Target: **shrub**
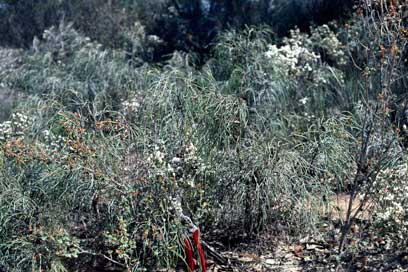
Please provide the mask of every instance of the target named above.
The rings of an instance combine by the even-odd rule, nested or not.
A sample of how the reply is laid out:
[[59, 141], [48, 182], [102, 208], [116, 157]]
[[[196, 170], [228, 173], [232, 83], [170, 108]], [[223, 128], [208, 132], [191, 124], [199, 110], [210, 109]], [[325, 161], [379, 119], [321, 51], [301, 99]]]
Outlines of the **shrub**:
[[28, 94], [43, 96], [53, 96], [57, 102], [73, 111], [84, 110], [95, 117], [103, 110], [117, 110], [120, 99], [126, 96], [126, 92], [136, 88], [135, 71], [127, 63], [122, 52], [102, 49], [101, 46], [80, 35], [73, 29], [72, 25], [62, 22], [58, 28], [54, 27], [44, 32], [43, 42], [39, 43], [37, 50], [33, 54], [27, 53], [24, 58], [25, 65], [18, 69], [3, 76], [10, 87]]
[[407, 180], [406, 163], [404, 162], [394, 166], [396, 167], [386, 169], [381, 172], [375, 185], [375, 192], [374, 194], [378, 200], [375, 221], [386, 235], [393, 236], [396, 241], [403, 243], [408, 230], [408, 217], [406, 212], [408, 197], [406, 192]]
[[[379, 196], [379, 212], [392, 208], [393, 212], [387, 220], [406, 220], [399, 208], [404, 202], [391, 206], [380, 194], [385, 180], [392, 177], [401, 151], [388, 116], [388, 100], [378, 92], [379, 79], [377, 71], [365, 69], [363, 74], [356, 73], [345, 53], [355, 46], [342, 39], [337, 31], [346, 32], [333, 24], [312, 28], [308, 34], [295, 29], [278, 44], [269, 28], [248, 28], [243, 31], [229, 31], [220, 36], [210, 59], [199, 69], [193, 65], [195, 56], [177, 51], [161, 66], [148, 65], [137, 59], [149, 58], [149, 46], [159, 41], [148, 35], [140, 25], [126, 35], [133, 48], [132, 57], [120, 50], [105, 48], [78, 33], [71, 24], [63, 24], [48, 29], [32, 50], [22, 54], [21, 63], [1, 68], [0, 77], [5, 87], [25, 94], [0, 126], [0, 262], [13, 271], [23, 271], [31, 269], [60, 271], [98, 265], [95, 269], [111, 266], [135, 271], [174, 268], [184, 257], [182, 240], [189, 227], [183, 219], [187, 216], [206, 233], [217, 230], [233, 235], [249, 237], [268, 227], [303, 235], [314, 232], [321, 218], [321, 208], [334, 193], [349, 192], [354, 200], [360, 191], [371, 197]], [[352, 221], [350, 213], [343, 231], [347, 231]], [[363, 173], [367, 170], [372, 174], [373, 179]]]

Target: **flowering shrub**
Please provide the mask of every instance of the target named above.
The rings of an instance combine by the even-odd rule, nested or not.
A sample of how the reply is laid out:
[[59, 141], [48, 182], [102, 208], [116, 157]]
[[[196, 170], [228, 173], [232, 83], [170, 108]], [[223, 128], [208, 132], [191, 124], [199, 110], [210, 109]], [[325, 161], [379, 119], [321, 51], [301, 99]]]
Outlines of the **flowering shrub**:
[[375, 220], [379, 225], [380, 227], [398, 237], [405, 237], [408, 233], [408, 194], [407, 190], [408, 182], [408, 166], [405, 161], [404, 163], [400, 164], [393, 168], [387, 168], [380, 173], [375, 185], [376, 187], [375, 193], [373, 194], [378, 202], [375, 216], [376, 216]]
[[[333, 24], [312, 28], [309, 34], [294, 30], [278, 44], [269, 29], [247, 29], [241, 32], [229, 31], [221, 36], [209, 60], [199, 69], [193, 66], [194, 59], [191, 54], [177, 52], [162, 65], [136, 65], [140, 56], [152, 52], [145, 46], [162, 42], [147, 35], [137, 23], [132, 33], [126, 33], [133, 50], [130, 56], [118, 50], [106, 49], [82, 36], [70, 25], [62, 24], [45, 32], [43, 39], [21, 58], [22, 64], [0, 70], [0, 78], [4, 85], [27, 95], [0, 126], [0, 260], [11, 270], [46, 270], [81, 266], [89, 268], [95, 263], [136, 271], [141, 270], [171, 270], [184, 258], [183, 237], [188, 230], [187, 217], [205, 233], [220, 230], [231, 235], [253, 235], [269, 226], [280, 227], [291, 233], [304, 235], [315, 230], [321, 218], [317, 208], [335, 194], [349, 192], [355, 182], [358, 189], [367, 189], [371, 180], [361, 171], [379, 163], [383, 153], [389, 150], [399, 155], [394, 129], [387, 118], [390, 113], [385, 94], [370, 95], [378, 89], [378, 80], [364, 69], [362, 75], [350, 75], [351, 66], [344, 45], [336, 31], [343, 33]], [[391, 163], [382, 168], [373, 194], [378, 196], [378, 221], [406, 226], [406, 201], [401, 186], [405, 186], [405, 167], [393, 168]], [[361, 95], [367, 90], [371, 91], [369, 97]], [[360, 89], [367, 81], [369, 89]], [[367, 146], [359, 157], [361, 146]]]
[[283, 71], [285, 76], [290, 77], [288, 76], [300, 77], [307, 74], [312, 72], [314, 67], [319, 63], [320, 56], [311, 51], [306, 48], [302, 47], [300, 41], [295, 40], [290, 44], [286, 44], [279, 48], [275, 45], [269, 45], [268, 50], [264, 55], [272, 60], [279, 70]]
[[19, 139], [17, 138], [23, 139], [25, 133], [31, 124], [31, 122], [30, 117], [18, 112], [13, 114], [12, 115], [9, 121], [6, 121], [2, 123], [0, 123], [0, 143], [10, 139]]
[[294, 35], [292, 33], [292, 39], [297, 39], [304, 40], [306, 47], [311, 48], [315, 51], [320, 53], [324, 60], [338, 67], [343, 67], [348, 63], [349, 57], [346, 51], [346, 45], [341, 41], [339, 37], [340, 35], [333, 30], [338, 27], [333, 23], [331, 24], [324, 24], [315, 28], [312, 28], [310, 36], [301, 35], [299, 32]]
[[329, 102], [330, 106], [343, 97], [338, 95], [340, 90], [344, 88], [344, 72], [337, 68], [343, 66], [346, 62], [346, 57], [343, 46], [335, 34], [326, 24], [315, 29], [312, 29], [310, 35], [301, 32], [297, 29], [290, 31], [289, 37], [283, 39], [283, 44], [279, 47], [273, 44], [269, 45], [265, 55], [272, 63], [272, 67], [281, 73], [281, 76], [288, 86], [295, 84], [294, 89], [294, 98], [300, 102], [299, 109], [306, 109], [313, 114], [317, 115], [316, 109], [327, 109], [329, 105], [323, 105]]

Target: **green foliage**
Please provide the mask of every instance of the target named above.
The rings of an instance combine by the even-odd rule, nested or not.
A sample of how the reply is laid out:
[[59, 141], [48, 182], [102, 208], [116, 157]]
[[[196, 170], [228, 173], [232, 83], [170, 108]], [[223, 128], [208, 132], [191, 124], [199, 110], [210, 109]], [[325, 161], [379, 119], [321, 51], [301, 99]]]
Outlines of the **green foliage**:
[[[373, 87], [364, 88], [368, 75], [356, 73], [344, 47], [354, 47], [338, 37], [346, 30], [331, 24], [312, 28], [309, 34], [294, 30], [278, 44], [269, 28], [248, 28], [242, 32], [230, 30], [219, 37], [211, 58], [199, 69], [191, 65], [194, 58], [189, 54], [176, 52], [161, 67], [141, 63], [151, 53], [150, 46], [162, 42], [147, 34], [144, 28], [137, 24], [125, 36], [132, 45], [132, 59], [124, 51], [105, 48], [78, 33], [71, 24], [62, 23], [45, 31], [40, 42], [10, 66], [2, 67], [0, 73], [1, 87], [25, 94], [25, 99], [12, 106], [0, 126], [0, 262], [11, 271], [41, 270], [70, 271], [96, 263], [133, 271], [174, 268], [184, 258], [183, 239], [189, 229], [180, 215], [187, 214], [205, 233], [215, 230], [232, 230], [250, 236], [270, 226], [296, 234], [312, 233], [322, 218], [321, 207], [330, 204], [324, 201], [339, 192], [346, 192], [353, 186], [363, 140], [369, 133], [367, 161], [380, 166], [381, 178], [376, 186], [368, 190], [365, 182], [358, 187], [374, 196], [379, 194], [390, 170], [385, 167], [397, 167], [400, 150], [388, 116], [387, 103], [377, 97], [377, 78], [371, 81]], [[379, 164], [383, 153], [390, 150], [398, 154], [385, 164]], [[387, 199], [381, 198], [382, 209], [390, 207]], [[407, 219], [399, 213], [393, 219], [402, 221]]]
[[82, 110], [96, 118], [104, 111], [119, 109], [115, 101], [119, 101], [125, 96], [127, 91], [137, 88], [137, 84], [135, 71], [125, 63], [123, 53], [110, 50], [103, 50], [99, 44], [93, 43], [79, 35], [70, 25], [66, 25], [62, 22], [58, 28], [52, 28], [43, 34], [44, 41], [39, 44], [37, 50], [34, 54], [26, 56], [24, 60], [25, 64], [22, 68], [6, 76], [9, 86], [26, 93], [54, 97], [56, 102], [67, 107], [72, 111]]

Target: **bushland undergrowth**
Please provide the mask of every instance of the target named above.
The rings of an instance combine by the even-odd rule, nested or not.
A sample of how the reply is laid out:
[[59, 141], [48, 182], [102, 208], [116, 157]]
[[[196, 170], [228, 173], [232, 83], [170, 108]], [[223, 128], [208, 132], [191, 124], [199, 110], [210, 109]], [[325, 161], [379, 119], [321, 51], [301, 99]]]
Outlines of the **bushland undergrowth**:
[[[65, 22], [46, 31], [42, 41], [30, 51], [14, 52], [19, 56], [0, 70], [0, 89], [19, 93], [17, 103], [2, 101], [9, 110], [0, 126], [0, 265], [11, 271], [74, 271], [79, 268], [109, 265], [131, 271], [159, 268], [173, 269], [184, 257], [182, 238], [186, 230], [175, 210], [181, 209], [206, 233], [227, 233], [231, 236], [250, 237], [268, 227], [294, 235], [314, 234], [322, 220], [321, 207], [329, 204], [330, 197], [341, 192], [351, 194], [353, 199], [362, 195], [377, 203], [370, 222], [383, 232], [396, 237], [396, 244], [405, 243], [398, 237], [407, 234], [407, 197], [404, 191], [407, 164], [404, 146], [406, 132], [405, 95], [400, 90], [404, 87], [406, 30], [402, 19], [403, 7], [390, 4], [379, 5], [367, 0], [346, 25], [330, 24], [312, 28], [308, 34], [294, 29], [287, 38], [278, 41], [267, 27], [227, 32], [220, 36], [208, 62], [198, 68], [193, 65], [194, 54], [175, 52], [170, 60], [162, 65], [133, 65], [122, 51], [105, 48], [81, 35]], [[349, 214], [340, 243], [341, 252], [345, 247], [353, 214]], [[379, 37], [370, 27], [381, 24], [384, 33]], [[144, 35], [135, 33], [134, 40]]]

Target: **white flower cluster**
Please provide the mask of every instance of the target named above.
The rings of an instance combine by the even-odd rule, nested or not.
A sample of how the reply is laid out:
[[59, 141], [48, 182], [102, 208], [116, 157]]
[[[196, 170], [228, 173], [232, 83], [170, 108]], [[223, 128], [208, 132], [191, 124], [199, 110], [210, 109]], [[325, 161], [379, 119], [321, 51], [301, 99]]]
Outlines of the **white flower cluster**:
[[170, 166], [167, 162], [167, 154], [163, 151], [165, 150], [164, 146], [161, 142], [160, 144], [155, 144], [152, 146], [150, 151], [146, 156], [144, 160], [145, 163], [144, 168], [145, 166], [147, 171], [146, 175], [149, 180], [154, 180], [158, 178], [161, 180], [166, 177], [169, 177], [169, 172], [173, 172], [170, 168]]
[[301, 76], [312, 72], [314, 68], [319, 62], [320, 56], [306, 48], [301, 45], [300, 41], [290, 40], [286, 39], [284, 45], [278, 48], [276, 45], [269, 45], [268, 50], [265, 54], [266, 57], [270, 59], [274, 62], [274, 66], [277, 66], [284, 71], [286, 75]]
[[159, 146], [154, 146], [154, 152], [151, 153], [147, 158], [147, 162], [153, 164], [155, 164], [159, 166], [162, 166], [164, 162], [165, 157], [165, 153], [161, 151]]
[[66, 137], [64, 137], [60, 135], [57, 136], [52, 133], [52, 132], [48, 130], [43, 130], [42, 133], [47, 143], [47, 147], [51, 149], [51, 151], [58, 151], [62, 149], [66, 146], [67, 141]]
[[330, 60], [338, 65], [346, 64], [347, 60], [343, 47], [344, 47], [335, 34], [326, 24], [318, 28], [313, 29], [310, 35], [301, 32], [297, 29], [291, 31], [289, 37], [285, 38], [281, 47], [274, 45], [270, 45], [264, 55], [273, 62], [273, 67], [277, 67], [278, 70], [283, 71], [283, 76], [290, 78], [305, 80], [315, 86], [324, 85], [329, 84], [333, 80], [342, 85], [344, 79], [342, 74], [338, 69], [329, 66], [323, 62], [320, 52], [324, 52], [325, 60]]
[[14, 138], [18, 138], [23, 139], [26, 131], [30, 125], [31, 121], [29, 117], [21, 113], [15, 113], [11, 115], [11, 120], [0, 123], [0, 141], [5, 141]]
[[170, 159], [167, 154], [161, 150], [165, 150], [164, 149], [163, 145], [154, 145], [154, 151], [150, 153], [147, 157], [146, 162], [149, 164], [150, 174], [152, 178], [158, 175], [165, 177], [172, 177], [180, 185], [184, 184], [192, 188], [196, 187], [195, 186], [195, 180], [196, 176], [203, 172], [205, 168], [204, 164], [197, 154], [197, 149], [195, 145], [191, 143], [183, 147], [181, 152], [172, 158]]
[[377, 218], [383, 226], [389, 225], [390, 227], [397, 228], [403, 233], [408, 234], [408, 163], [404, 163], [395, 168], [389, 168], [382, 171], [381, 172], [376, 180], [375, 186], [377, 195], [379, 199], [378, 208], [376, 214]]
[[142, 98], [138, 96], [134, 96], [130, 98], [129, 99], [122, 102], [121, 105], [122, 112], [126, 115], [133, 115], [137, 113], [141, 106], [141, 104]]
[[192, 142], [185, 147], [184, 158], [184, 168], [185, 172], [184, 175], [187, 181], [188, 181], [188, 185], [192, 187], [196, 187], [195, 186], [194, 180], [196, 180], [196, 176], [201, 174], [202, 173], [207, 169], [206, 165], [197, 153], [197, 148]]
[[199, 159], [197, 155], [197, 150], [196, 146], [192, 143], [191, 143], [186, 147], [185, 152], [184, 159], [186, 163], [193, 164], [194, 164], [198, 163]]
[[340, 41], [337, 36], [330, 28], [327, 24], [325, 24], [311, 30], [311, 35], [309, 41], [311, 42], [310, 46], [317, 47], [324, 52], [325, 56], [329, 58], [338, 65], [343, 65], [347, 64], [347, 55], [345, 51], [345, 47]]

